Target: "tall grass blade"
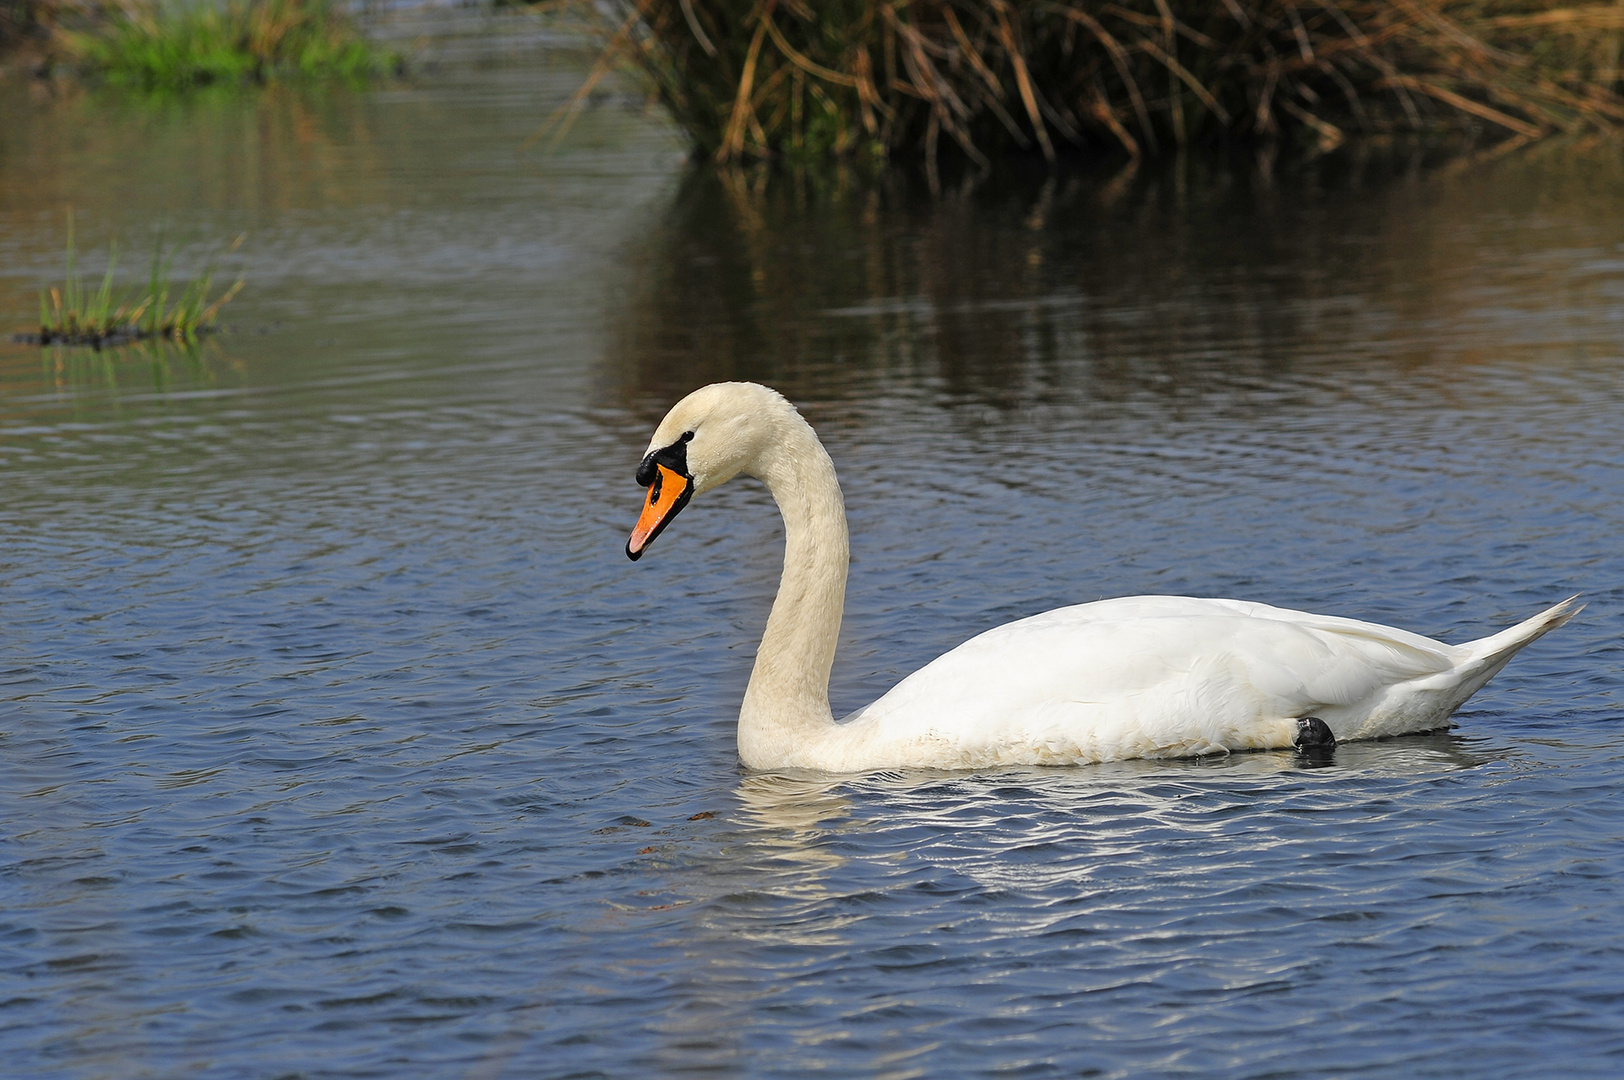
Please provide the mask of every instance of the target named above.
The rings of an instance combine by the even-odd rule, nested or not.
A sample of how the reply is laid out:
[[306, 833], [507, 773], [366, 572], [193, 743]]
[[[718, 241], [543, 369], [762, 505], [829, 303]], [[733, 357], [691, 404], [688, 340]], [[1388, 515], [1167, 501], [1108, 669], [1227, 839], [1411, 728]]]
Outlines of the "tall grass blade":
[[108, 323], [112, 305], [113, 282], [117, 256], [117, 243], [110, 245], [107, 267], [101, 285], [87, 312], [87, 323], [92, 329], [102, 328]]

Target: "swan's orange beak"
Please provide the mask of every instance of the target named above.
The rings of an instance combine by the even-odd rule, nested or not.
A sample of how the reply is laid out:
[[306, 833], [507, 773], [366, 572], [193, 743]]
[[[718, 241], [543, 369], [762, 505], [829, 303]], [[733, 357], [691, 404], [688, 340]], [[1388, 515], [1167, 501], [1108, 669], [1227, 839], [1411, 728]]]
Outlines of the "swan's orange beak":
[[692, 493], [693, 484], [691, 480], [662, 464], [655, 463], [655, 478], [648, 488], [645, 505], [626, 545], [626, 554], [635, 562], [647, 547], [687, 503]]

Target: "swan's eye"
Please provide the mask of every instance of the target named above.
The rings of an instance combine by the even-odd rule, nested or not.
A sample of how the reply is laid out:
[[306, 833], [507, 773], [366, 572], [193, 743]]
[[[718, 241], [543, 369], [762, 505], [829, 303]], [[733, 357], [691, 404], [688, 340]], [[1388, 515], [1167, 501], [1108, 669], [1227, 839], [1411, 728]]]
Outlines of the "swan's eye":
[[684, 478], [692, 479], [687, 463], [687, 445], [693, 438], [695, 433], [691, 431], [684, 433], [678, 440], [663, 448], [649, 453], [639, 466], [636, 475], [637, 482], [640, 486], [647, 487], [655, 482], [657, 475], [655, 469], [656, 465], [663, 465]]

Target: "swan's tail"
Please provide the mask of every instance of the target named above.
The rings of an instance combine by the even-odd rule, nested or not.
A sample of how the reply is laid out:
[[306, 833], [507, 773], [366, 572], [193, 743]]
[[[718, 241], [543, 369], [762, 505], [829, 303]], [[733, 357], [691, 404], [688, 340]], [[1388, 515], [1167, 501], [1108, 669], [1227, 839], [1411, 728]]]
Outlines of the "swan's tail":
[[1472, 663], [1488, 662], [1491, 666], [1490, 675], [1496, 672], [1522, 648], [1546, 633], [1561, 626], [1583, 610], [1584, 605], [1575, 603], [1579, 599], [1576, 594], [1524, 621], [1496, 634], [1468, 643], [1465, 647], [1471, 650]]
[[1463, 676], [1451, 695], [1453, 702], [1451, 713], [1498, 673], [1521, 649], [1546, 633], [1562, 625], [1583, 609], [1583, 605], [1576, 605], [1577, 594], [1526, 620], [1499, 633], [1460, 646], [1469, 651], [1468, 659], [1455, 669]]
[[1501, 673], [1501, 669], [1526, 645], [1537, 640], [1579, 614], [1586, 606], [1574, 603], [1580, 597], [1576, 595], [1545, 609], [1532, 619], [1526, 619], [1512, 627], [1457, 647], [1466, 650], [1466, 660], [1454, 667], [1456, 680], [1447, 692], [1449, 707], [1441, 715], [1448, 716], [1461, 706], [1489, 680]]

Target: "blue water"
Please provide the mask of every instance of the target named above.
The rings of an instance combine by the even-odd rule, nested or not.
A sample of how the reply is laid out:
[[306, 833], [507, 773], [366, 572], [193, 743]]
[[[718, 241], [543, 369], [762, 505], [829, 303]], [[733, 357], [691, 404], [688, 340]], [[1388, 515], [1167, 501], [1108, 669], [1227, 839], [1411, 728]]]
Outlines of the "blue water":
[[[876, 189], [687, 175], [671, 134], [627, 99], [597, 105], [557, 153], [522, 145], [579, 74], [515, 48], [374, 96], [223, 98], [135, 116], [105, 101], [12, 99], [0, 142], [0, 313], [25, 328], [39, 283], [60, 277], [63, 202], [77, 206], [82, 251], [168, 223], [200, 244], [248, 231], [231, 329], [196, 356], [0, 351], [0, 1053], [6, 1077], [1173, 1076], [1615, 1076], [1624, 1070], [1624, 422], [1624, 167], [1617, 148], [1540, 150], [1462, 171], [1395, 156], [1260, 172], [1249, 162], [1001, 179], [935, 199], [902, 182]], [[734, 759], [733, 718], [777, 578], [780, 532], [764, 492], [740, 482], [698, 500], [635, 567], [620, 550], [642, 499], [631, 475], [657, 417], [687, 388], [722, 376], [770, 380], [804, 406], [839, 468], [853, 526], [852, 594], [832, 694], [842, 713], [981, 628], [1060, 604], [1145, 591], [1237, 596], [1391, 623], [1456, 642], [1491, 632], [1577, 591], [1590, 606], [1529, 649], [1437, 735], [1342, 746], [1323, 768], [1287, 753], [1089, 767], [820, 779], [745, 774]]]

